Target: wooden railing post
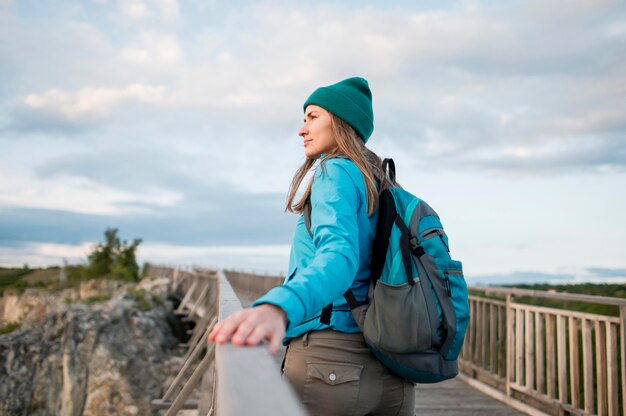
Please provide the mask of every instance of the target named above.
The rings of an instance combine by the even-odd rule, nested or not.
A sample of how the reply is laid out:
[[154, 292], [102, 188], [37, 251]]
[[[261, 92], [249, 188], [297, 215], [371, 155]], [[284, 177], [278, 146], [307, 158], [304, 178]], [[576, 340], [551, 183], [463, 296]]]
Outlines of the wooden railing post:
[[592, 346], [592, 330], [591, 321], [588, 319], [582, 319], [583, 357], [583, 369], [584, 409], [589, 414], [593, 414], [595, 409], [594, 390], [594, 384]]
[[480, 341], [481, 347], [481, 351], [480, 362], [483, 367], [487, 367], [487, 354], [489, 346], [488, 347], [487, 336], [488, 327], [487, 322], [487, 314], [488, 306], [486, 302], [482, 302], [480, 310], [481, 316], [481, 324], [480, 322], [481, 334]]
[[609, 322], [606, 326], [607, 365], [608, 373], [607, 389], [608, 401], [608, 416], [617, 416], [619, 413], [619, 395], [618, 384], [619, 386], [618, 365], [617, 338], [616, 333], [616, 325]]
[[507, 325], [506, 318], [506, 306], [497, 306], [498, 314], [498, 323], [499, 327], [498, 338], [498, 375], [503, 378], [506, 377], [506, 348], [507, 344], [506, 325]]
[[626, 416], [626, 306], [620, 306], [619, 311], [619, 316], [620, 338], [621, 342], [620, 347], [620, 357], [622, 364], [622, 414]]
[[534, 389], [535, 387], [534, 381], [535, 377], [534, 370], [534, 365], [535, 361], [534, 354], [535, 354], [534, 347], [535, 346], [534, 339], [534, 321], [532, 318], [532, 314], [530, 310], [525, 310], [525, 361], [524, 365], [526, 366], [525, 372], [526, 376], [525, 382], [525, 386], [530, 389]]
[[512, 307], [512, 294], [506, 294], [506, 316], [507, 320], [506, 333], [507, 344], [506, 351], [506, 394], [509, 398], [511, 395], [511, 382], [513, 377], [514, 359], [514, 343], [515, 331], [513, 330], [514, 320], [514, 316], [513, 318], [514, 311]]
[[576, 317], [571, 316], [569, 319], [570, 330], [569, 334], [570, 350], [570, 376], [571, 382], [570, 382], [571, 404], [576, 408], [580, 407], [580, 379], [579, 375], [580, 369], [579, 365], [578, 326]]
[[546, 316], [546, 370], [547, 392], [548, 397], [552, 399], [556, 397], [556, 382], [557, 378], [556, 371], [556, 353], [555, 348], [556, 344], [555, 329], [555, 322], [553, 314], [548, 313]]
[[489, 307], [490, 314], [489, 327], [489, 356], [490, 362], [489, 366], [492, 373], [496, 373], [496, 364], [498, 352], [497, 350], [496, 325], [497, 312], [498, 308], [496, 305], [492, 304]]
[[557, 360], [558, 382], [558, 398], [561, 403], [566, 403], [568, 398], [567, 359], [567, 350], [566, 339], [567, 321], [565, 316], [559, 315], [557, 317]]
[[544, 361], [545, 355], [544, 341], [545, 339], [544, 323], [543, 314], [539, 312], [535, 312], [535, 323], [536, 335], [535, 339], [536, 377], [536, 388], [540, 393], [545, 393]]
[[516, 362], [515, 371], [515, 383], [520, 386], [523, 385], [523, 380], [525, 375], [524, 366], [525, 355], [524, 354], [524, 310], [520, 308], [516, 308], [515, 323], [515, 358]]
[[470, 349], [469, 349], [467, 357], [469, 361], [476, 362], [477, 360], [476, 352], [477, 350], [476, 345], [477, 321], [476, 314], [478, 313], [477, 303], [475, 300], [471, 299], [470, 302], [470, 319], [469, 332], [468, 336]]
[[607, 370], [606, 366], [607, 362], [606, 357], [606, 332], [601, 321], [597, 320], [595, 322], [595, 343], [596, 347], [595, 351], [596, 361], [596, 378], [597, 414], [600, 416], [606, 416], [608, 412], [607, 407]]

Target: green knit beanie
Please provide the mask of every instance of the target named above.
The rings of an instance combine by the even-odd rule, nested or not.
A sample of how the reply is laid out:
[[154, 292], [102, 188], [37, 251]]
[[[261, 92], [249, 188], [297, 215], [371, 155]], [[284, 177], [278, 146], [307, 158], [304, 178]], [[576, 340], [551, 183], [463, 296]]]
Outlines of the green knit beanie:
[[328, 86], [319, 88], [312, 93], [305, 102], [303, 108], [306, 112], [306, 107], [311, 104], [319, 106], [334, 114], [346, 122], [355, 130], [366, 144], [373, 131], [373, 120], [372, 97], [368, 83], [365, 79], [358, 77], [353, 77]]

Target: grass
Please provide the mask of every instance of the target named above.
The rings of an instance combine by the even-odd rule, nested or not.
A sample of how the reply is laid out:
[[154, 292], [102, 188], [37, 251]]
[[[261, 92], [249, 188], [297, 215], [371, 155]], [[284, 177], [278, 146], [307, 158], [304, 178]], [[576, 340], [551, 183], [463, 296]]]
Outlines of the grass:
[[89, 305], [92, 304], [103, 302], [107, 301], [111, 299], [111, 294], [99, 294], [88, 297], [84, 302], [84, 303]]
[[2, 335], [10, 333], [20, 328], [21, 327], [21, 323], [17, 322], [13, 322], [1, 327], [0, 328], [0, 335]]
[[154, 303], [159, 306], [163, 306], [164, 304], [164, 300], [159, 296], [153, 295], [152, 298], [153, 303]]
[[22, 268], [0, 268], [0, 290], [7, 289], [15, 289], [19, 291], [23, 290], [28, 284], [22, 280], [22, 277], [30, 273], [32, 270], [25, 266]]
[[[94, 276], [89, 272], [89, 268], [85, 265], [78, 264], [65, 266], [66, 279], [62, 283], [59, 279], [61, 271], [59, 266], [32, 269], [26, 265], [21, 268], [0, 268], [0, 296], [4, 290], [12, 290], [20, 293], [27, 288], [39, 288], [53, 291], [77, 287], [83, 282], [89, 280], [94, 279], [119, 280], [129, 282], [135, 282], [127, 277], [123, 278], [121, 273], [116, 273], [100, 276]], [[126, 270], [122, 268], [118, 272]]]
[[50, 290], [54, 290], [77, 286], [81, 281], [86, 280], [86, 276], [84, 272], [84, 266], [79, 265], [77, 266], [68, 266], [66, 269], [68, 279], [64, 282], [59, 282], [59, 276], [61, 271], [60, 267], [55, 266], [44, 268], [31, 269], [26, 266], [22, 268], [0, 268], [0, 291], [9, 290], [13, 290], [20, 293], [27, 288], [37, 288]]
[[148, 300], [146, 291], [143, 289], [135, 290], [137, 289], [132, 289], [128, 292], [131, 297], [133, 297], [137, 304], [139, 310], [143, 312], [150, 310], [152, 307], [151, 303]]
[[21, 278], [29, 285], [33, 285], [42, 284], [45, 286], [51, 283], [55, 283], [59, 281], [59, 276], [61, 271], [61, 267], [52, 267], [44, 269], [36, 269], [25, 275]]

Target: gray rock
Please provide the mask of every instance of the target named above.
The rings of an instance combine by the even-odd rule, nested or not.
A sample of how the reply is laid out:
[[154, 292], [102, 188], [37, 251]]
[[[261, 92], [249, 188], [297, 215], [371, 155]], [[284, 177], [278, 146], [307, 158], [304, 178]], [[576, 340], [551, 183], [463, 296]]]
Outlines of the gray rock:
[[[172, 378], [179, 367], [180, 353], [176, 347], [178, 342], [166, 320], [171, 313], [171, 303], [162, 302], [143, 312], [131, 296], [127, 296], [124, 290], [117, 290], [112, 300], [93, 305], [77, 304], [64, 306], [63, 310], [50, 313], [33, 325], [0, 337], [0, 415], [151, 415], [151, 399], [161, 397], [167, 380]], [[149, 293], [145, 298], [152, 299]]]

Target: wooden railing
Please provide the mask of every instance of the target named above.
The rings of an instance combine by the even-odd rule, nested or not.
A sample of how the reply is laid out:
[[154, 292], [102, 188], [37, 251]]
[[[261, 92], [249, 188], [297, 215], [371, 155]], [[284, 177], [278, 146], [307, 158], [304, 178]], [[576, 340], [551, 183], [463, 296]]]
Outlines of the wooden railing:
[[[215, 352], [214, 345], [207, 343], [207, 336], [216, 321], [218, 294], [218, 276], [215, 270], [183, 270], [176, 268], [149, 266], [145, 274], [154, 277], [165, 277], [170, 279], [171, 285], [170, 292], [182, 298], [178, 307], [174, 310], [174, 314], [179, 315], [183, 322], [191, 322], [195, 324], [194, 329], [189, 332], [189, 341], [179, 346], [186, 350], [181, 367], [161, 398], [152, 401], [154, 409], [166, 409], [166, 416], [176, 415], [180, 409], [197, 409], [199, 414], [205, 415], [212, 412], [214, 392], [214, 373], [213, 369]], [[199, 390], [199, 399], [190, 399], [195, 390]]]
[[[241, 309], [241, 303], [222, 270], [195, 268], [191, 270], [182, 270], [175, 268], [149, 266], [146, 272], [148, 276], [169, 277], [172, 283], [171, 290], [183, 298], [175, 313], [196, 323], [189, 340], [184, 346], [186, 350], [181, 369], [162, 397], [152, 401], [155, 409], [167, 409], [166, 416], [176, 415], [180, 409], [198, 409], [198, 415], [211, 415], [226, 416], [263, 414], [304, 416], [305, 412], [287, 382], [281, 378], [279, 369], [264, 345], [253, 347], [235, 347], [230, 344], [216, 345], [208, 341], [207, 336], [216, 320], [225, 318]], [[199, 396], [199, 400], [189, 400], [194, 390]]]
[[[514, 289], [474, 287], [471, 292], [483, 294], [470, 296], [470, 311], [471, 319], [460, 361], [461, 370], [470, 377], [481, 382], [502, 393], [506, 400], [518, 401], [549, 414], [612, 415], [626, 415], [626, 347], [626, 299]], [[516, 296], [611, 305], [618, 311], [615, 316], [603, 315], [537, 306], [515, 302]]]

